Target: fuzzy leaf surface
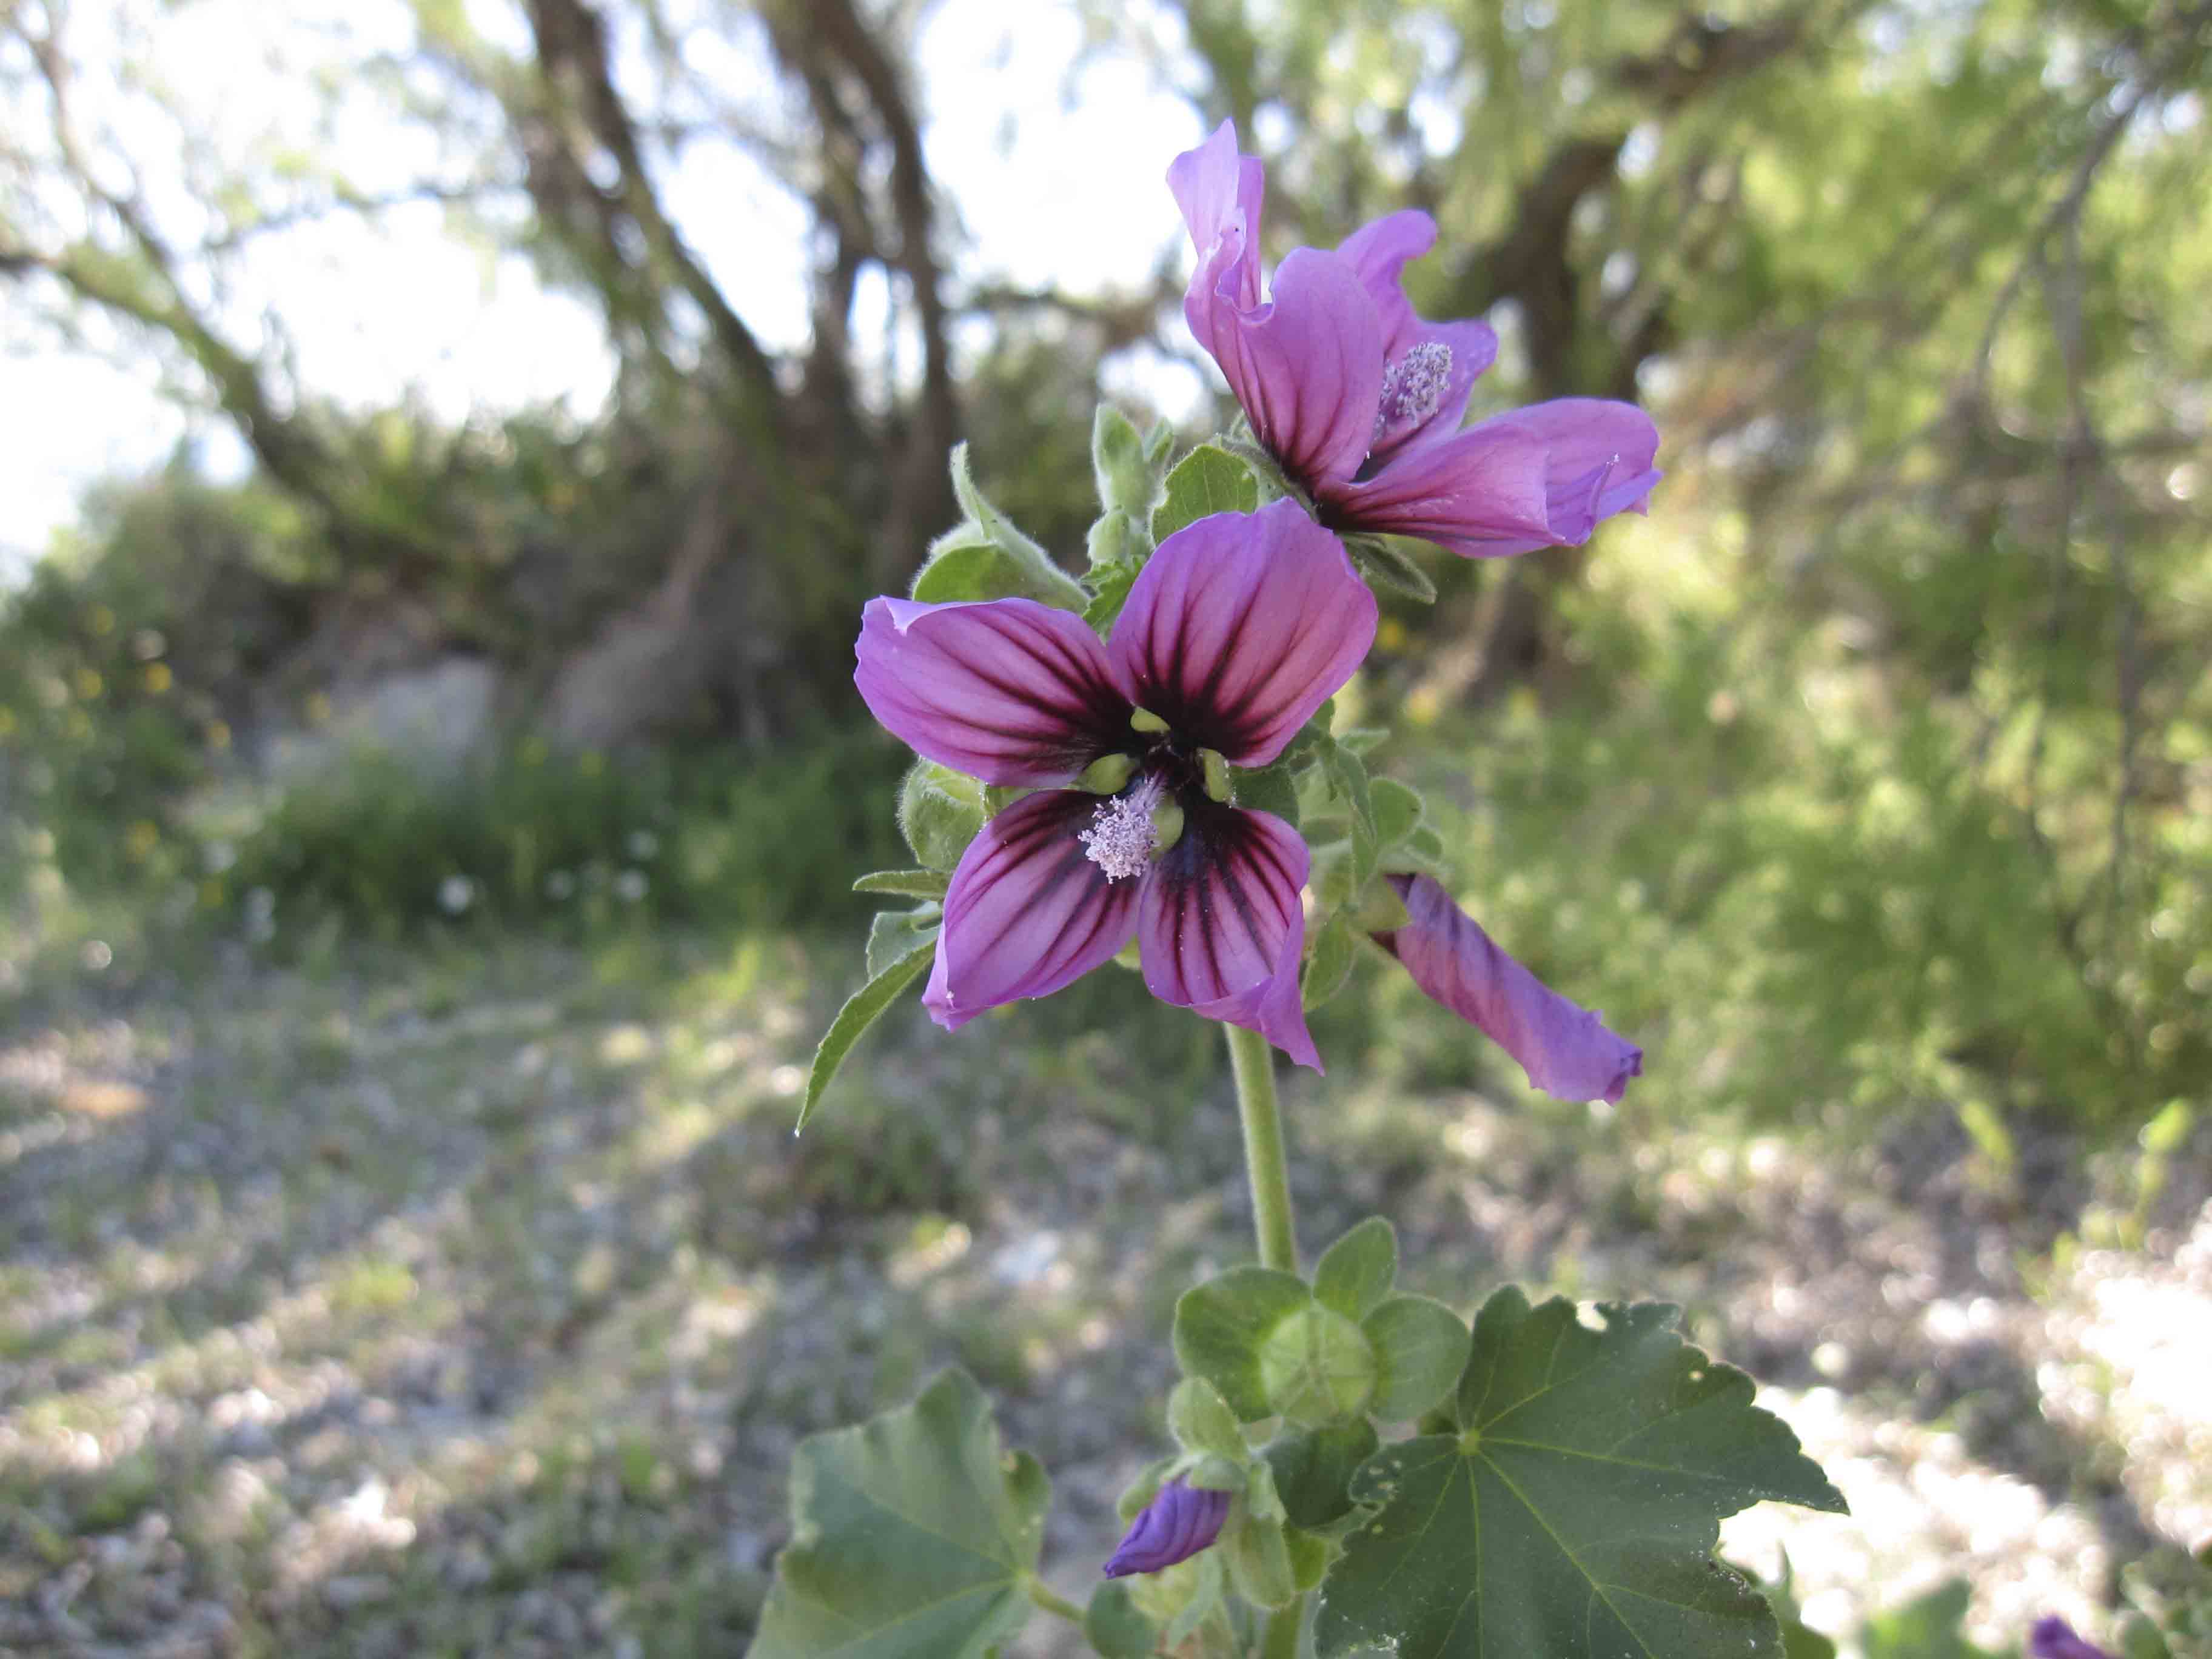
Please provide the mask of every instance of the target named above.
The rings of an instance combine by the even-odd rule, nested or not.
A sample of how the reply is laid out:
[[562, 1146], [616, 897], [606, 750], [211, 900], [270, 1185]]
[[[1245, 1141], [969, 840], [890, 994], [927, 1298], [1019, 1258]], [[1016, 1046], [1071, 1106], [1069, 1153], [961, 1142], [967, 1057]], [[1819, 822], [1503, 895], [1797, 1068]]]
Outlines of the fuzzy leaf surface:
[[977, 1659], [1018, 1629], [1031, 1608], [1026, 1586], [1037, 1561], [1049, 1484], [1040, 1466], [1025, 1454], [1005, 1455], [981, 1390], [957, 1369], [939, 1375], [913, 1403], [852, 1428], [813, 1436], [801, 1443], [793, 1458], [791, 1480], [793, 1540], [778, 1559], [775, 1579], [749, 1659], [902, 1659], [922, 1653], [950, 1659]]
[[915, 980], [927, 972], [933, 957], [935, 941], [933, 936], [878, 973], [843, 1005], [817, 1048], [794, 1133], [802, 1127], [854, 1045]]
[[1164, 497], [1152, 513], [1151, 528], [1155, 544], [1202, 518], [1223, 512], [1252, 513], [1260, 506], [1260, 489], [1249, 466], [1240, 458], [1211, 444], [1198, 446], [1174, 466], [1166, 477]]
[[1782, 1422], [1753, 1406], [1752, 1380], [1684, 1343], [1675, 1327], [1679, 1311], [1668, 1304], [1606, 1305], [1593, 1329], [1564, 1298], [1532, 1307], [1517, 1288], [1497, 1291], [1480, 1312], [1452, 1409], [1460, 1433], [1425, 1435], [1382, 1449], [1354, 1477], [1351, 1496], [1375, 1513], [1352, 1531], [1322, 1585], [1316, 1628], [1320, 1659], [1336, 1659], [1376, 1646], [1408, 1659], [1703, 1659], [1717, 1654], [1784, 1659], [1778, 1624], [1757, 1588], [1712, 1559], [1720, 1518], [1765, 1498], [1841, 1512], [1844, 1503]]

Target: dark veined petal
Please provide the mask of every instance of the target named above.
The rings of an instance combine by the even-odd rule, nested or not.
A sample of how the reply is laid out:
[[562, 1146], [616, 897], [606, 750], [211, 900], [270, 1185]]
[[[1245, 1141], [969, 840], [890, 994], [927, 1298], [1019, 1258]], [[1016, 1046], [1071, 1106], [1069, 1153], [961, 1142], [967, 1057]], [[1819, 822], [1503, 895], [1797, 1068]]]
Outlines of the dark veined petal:
[[1533, 546], [1552, 544], [1547, 446], [1537, 436], [1484, 422], [1465, 431], [1406, 446], [1370, 477], [1348, 484], [1332, 485], [1319, 493], [1324, 521], [1341, 532], [1364, 531], [1423, 538], [1459, 552], [1508, 537]]
[[1166, 538], [1133, 584], [1106, 649], [1116, 685], [1125, 698], [1158, 715], [1185, 742], [1218, 750], [1235, 764], [1255, 768], [1272, 762], [1323, 702], [1348, 680], [1372, 644], [1378, 614], [1375, 598], [1352, 568], [1337, 537], [1314, 523], [1296, 503], [1282, 500], [1250, 514], [1220, 514], [1200, 520]]
[[1190, 1487], [1179, 1477], [1166, 1483], [1137, 1517], [1104, 1567], [1104, 1576], [1110, 1577], [1158, 1571], [1187, 1559], [1214, 1543], [1231, 1507], [1230, 1493]]
[[1291, 475], [1310, 485], [1351, 477], [1366, 453], [1373, 430], [1384, 366], [1381, 321], [1352, 264], [1337, 253], [1298, 247], [1277, 270], [1269, 302], [1249, 307], [1242, 301], [1243, 264], [1202, 263], [1185, 297], [1186, 320], [1201, 345], [1214, 357], [1261, 441]]
[[1522, 1066], [1531, 1085], [1563, 1100], [1619, 1102], [1630, 1079], [1641, 1073], [1642, 1050], [1606, 1028], [1599, 1016], [1557, 994], [1501, 950], [1431, 878], [1395, 874], [1388, 878], [1407, 904], [1410, 924], [1374, 938], [1402, 963], [1425, 994], [1480, 1029]]
[[1048, 787], [1070, 781], [1092, 761], [1127, 739], [1128, 704], [1115, 689], [1104, 648], [1079, 616], [1021, 598], [937, 605], [881, 597], [868, 603], [856, 649], [855, 684], [873, 715], [921, 756], [994, 784]]
[[1249, 310], [1261, 301], [1259, 237], [1264, 193], [1264, 170], [1258, 157], [1240, 155], [1233, 121], [1224, 120], [1204, 143], [1174, 158], [1166, 178], [1182, 212], [1203, 269], [1217, 248], [1226, 248], [1226, 256], [1214, 264], [1215, 278], [1232, 262], [1242, 262], [1229, 298], [1233, 304]]
[[1012, 1000], [1048, 995], [1106, 962], [1127, 944], [1136, 930], [1140, 881], [1110, 882], [1078, 838], [1101, 807], [1101, 798], [1076, 791], [1048, 790], [1022, 798], [985, 823], [954, 872], [945, 901], [945, 920], [923, 1003], [939, 1025], [952, 1030], [987, 1010]]
[[1438, 234], [1434, 219], [1425, 212], [1407, 208], [1368, 222], [1340, 244], [1336, 252], [1351, 263], [1376, 307], [1381, 325], [1385, 358], [1396, 359], [1414, 342], [1419, 321], [1402, 290], [1401, 275], [1404, 265], [1428, 253]]
[[1436, 324], [1417, 321], [1410, 345], [1386, 368], [1375, 434], [1363, 472], [1372, 477], [1395, 455], [1415, 444], [1445, 439], [1459, 431], [1474, 383], [1494, 362], [1498, 348], [1496, 331], [1481, 320]]
[[1466, 556], [1507, 556], [1551, 545], [1577, 545], [1589, 539], [1599, 522], [1624, 510], [1643, 511], [1650, 490], [1662, 475], [1652, 466], [1659, 437], [1650, 419], [1633, 405], [1608, 400], [1571, 398], [1529, 406], [1479, 422], [1462, 436], [1503, 442], [1536, 441], [1545, 447], [1546, 526], [1542, 534], [1467, 534], [1443, 544]]
[[1149, 989], [1163, 1000], [1259, 1032], [1302, 1065], [1323, 1069], [1304, 1022], [1297, 981], [1305, 929], [1300, 893], [1310, 868], [1310, 854], [1295, 830], [1273, 815], [1199, 800], [1186, 802], [1187, 820], [1181, 840], [1156, 862], [1142, 884], [1138, 928], [1143, 972]]

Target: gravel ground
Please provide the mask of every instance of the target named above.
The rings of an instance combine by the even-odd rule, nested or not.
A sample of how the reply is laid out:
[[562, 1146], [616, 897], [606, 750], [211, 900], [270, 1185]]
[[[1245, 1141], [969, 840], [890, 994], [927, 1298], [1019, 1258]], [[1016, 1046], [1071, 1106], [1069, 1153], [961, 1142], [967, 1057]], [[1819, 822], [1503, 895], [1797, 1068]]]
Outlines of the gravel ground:
[[[782, 1471], [797, 1437], [902, 1400], [940, 1363], [966, 1364], [1054, 1476], [1048, 1574], [1079, 1595], [1113, 1534], [1112, 1496], [1156, 1446], [1173, 1297], [1246, 1251], [1235, 1121], [1211, 1036], [1107, 987], [1091, 1007], [1116, 1035], [1085, 1034], [1084, 1005], [1024, 1012], [955, 1039], [898, 1019], [798, 1142], [788, 1129], [813, 1031], [850, 967], [844, 947], [674, 941], [568, 953], [540, 945], [364, 958], [319, 974], [220, 959], [127, 988], [33, 988], [0, 1024], [0, 1652], [47, 1655], [726, 1654], [741, 1650], [785, 1528]], [[2048, 1610], [2106, 1633], [2118, 1569], [2160, 1543], [2203, 1544], [2212, 1525], [2212, 1145], [2200, 1131], [2147, 1192], [2134, 1153], [2087, 1158], [2063, 1138], [2023, 1137], [2007, 1167], [1936, 1116], [1855, 1150], [1546, 1108], [1520, 1095], [1418, 1091], [1350, 1067], [1288, 1084], [1302, 1230], [1310, 1248], [1374, 1208], [1398, 1222], [1413, 1286], [1469, 1308], [1499, 1281], [1681, 1302], [1698, 1340], [1752, 1372], [1852, 1502], [1848, 1520], [1759, 1510], [1729, 1524], [1729, 1553], [1770, 1572], [1785, 1551], [1808, 1622], [1847, 1641], [1869, 1613], [1958, 1575], [1973, 1586], [1970, 1632], [2001, 1647]], [[1023, 1652], [1078, 1652], [1041, 1622]]]

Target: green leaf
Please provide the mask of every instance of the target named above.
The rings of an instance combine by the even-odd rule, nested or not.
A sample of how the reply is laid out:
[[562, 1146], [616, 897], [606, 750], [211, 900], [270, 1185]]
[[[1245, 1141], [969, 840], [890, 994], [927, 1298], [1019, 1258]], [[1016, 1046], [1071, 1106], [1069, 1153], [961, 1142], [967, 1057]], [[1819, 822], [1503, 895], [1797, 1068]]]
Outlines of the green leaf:
[[1433, 605], [1438, 592], [1426, 574], [1399, 544], [1390, 539], [1371, 535], [1355, 535], [1344, 538], [1346, 551], [1357, 568], [1371, 586], [1387, 589], [1425, 605]]
[[1126, 564], [1095, 572], [1091, 580], [1096, 594], [1084, 608], [1084, 620], [1103, 636], [1109, 634], [1127, 601], [1127, 595], [1141, 569], [1137, 564]]
[[1215, 445], [1203, 444], [1193, 449], [1167, 474], [1164, 498], [1153, 511], [1150, 527], [1154, 544], [1200, 519], [1222, 512], [1252, 513], [1260, 504], [1260, 489], [1249, 466], [1243, 460]]
[[933, 763], [921, 759], [910, 769], [902, 786], [898, 808], [899, 828], [918, 860], [933, 870], [951, 872], [981, 827], [986, 815], [982, 787], [977, 781]]
[[866, 948], [866, 968], [872, 980], [890, 969], [916, 950], [933, 945], [942, 926], [942, 906], [931, 902], [908, 911], [881, 911], [873, 917]]
[[1315, 1296], [1322, 1304], [1354, 1321], [1363, 1321], [1387, 1297], [1395, 1280], [1399, 1259], [1394, 1226], [1385, 1218], [1376, 1215], [1356, 1224], [1327, 1249], [1317, 1263], [1313, 1282]]
[[1163, 469], [1175, 437], [1175, 427], [1164, 417], [1158, 417], [1145, 437], [1144, 453], [1147, 463], [1156, 468]]
[[1322, 765], [1334, 793], [1347, 809], [1351, 851], [1351, 884], [1354, 892], [1364, 887], [1375, 872], [1379, 853], [1376, 814], [1364, 764], [1349, 748], [1333, 741], [1321, 750]]
[[1170, 1394], [1167, 1418], [1171, 1433], [1186, 1449], [1209, 1452], [1242, 1462], [1249, 1455], [1236, 1416], [1212, 1385], [1199, 1376], [1183, 1378]]
[[1297, 1587], [1281, 1519], [1260, 1519], [1239, 1505], [1216, 1544], [1224, 1555], [1232, 1583], [1246, 1601], [1261, 1608], [1273, 1609], [1285, 1606], [1297, 1595]]
[[1454, 1407], [1460, 1433], [1423, 1436], [1385, 1448], [1364, 1465], [1352, 1482], [1352, 1498], [1376, 1513], [1352, 1532], [1321, 1589], [1315, 1633], [1320, 1659], [1382, 1646], [1404, 1659], [1700, 1659], [1717, 1654], [1782, 1659], [1778, 1626], [1763, 1595], [1711, 1558], [1721, 1517], [1765, 1498], [1841, 1512], [1844, 1503], [1781, 1422], [1753, 1407], [1751, 1379], [1685, 1344], [1675, 1329], [1677, 1310], [1663, 1304], [1607, 1305], [1587, 1325], [1572, 1304], [1556, 1298], [1534, 1309], [1516, 1288], [1494, 1293], [1480, 1314]]
[[[1360, 934], [1390, 933], [1410, 924], [1410, 915], [1403, 899], [1387, 878], [1378, 876], [1356, 896], [1345, 912], [1352, 930]], [[1389, 854], [1389, 859], [1395, 863], [1400, 855]]]
[[1084, 1634], [1094, 1650], [1106, 1659], [1146, 1659], [1154, 1652], [1160, 1630], [1153, 1620], [1135, 1605], [1129, 1585], [1120, 1580], [1109, 1580], [1101, 1584], [1094, 1593], [1084, 1617]]
[[1370, 789], [1378, 844], [1387, 850], [1408, 837], [1419, 824], [1425, 813], [1425, 803], [1418, 792], [1395, 779], [1379, 778], [1370, 780]]
[[1124, 1523], [1132, 1522], [1153, 1499], [1179, 1460], [1171, 1455], [1157, 1459], [1142, 1471], [1117, 1498], [1116, 1512]]
[[934, 942], [917, 946], [911, 953], [871, 978], [867, 984], [843, 1005], [817, 1048], [794, 1133], [803, 1128], [808, 1118], [854, 1045], [915, 980], [928, 969], [934, 952]]
[[1277, 1490], [1291, 1524], [1304, 1528], [1327, 1527], [1352, 1511], [1353, 1506], [1347, 1488], [1355, 1472], [1378, 1447], [1377, 1431], [1365, 1416], [1308, 1429], [1291, 1428], [1268, 1443], [1262, 1453], [1273, 1472]]
[[1152, 546], [1142, 526], [1142, 520], [1117, 507], [1103, 514], [1092, 524], [1085, 539], [1091, 580], [1095, 584], [1103, 572], [1125, 568], [1131, 580], [1152, 551]]
[[1285, 1320], [1311, 1305], [1311, 1292], [1302, 1279], [1281, 1270], [1241, 1266], [1191, 1289], [1178, 1300], [1173, 1326], [1173, 1346], [1184, 1374], [1210, 1382], [1241, 1421], [1252, 1421], [1274, 1414], [1261, 1372], [1261, 1346]]
[[1081, 611], [1088, 599], [1079, 582], [1058, 568], [1042, 547], [1018, 530], [1006, 516], [983, 497], [970, 477], [967, 446], [963, 442], [951, 452], [953, 489], [965, 517], [963, 524], [936, 539], [910, 592], [914, 599], [928, 602], [970, 601], [1024, 596], [1062, 609]]
[[1334, 914], [1315, 938], [1311, 956], [1305, 967], [1302, 994], [1304, 1007], [1310, 1011], [1324, 1004], [1339, 993], [1347, 981], [1355, 959], [1356, 939], [1344, 912]]
[[1222, 1556], [1210, 1548], [1194, 1558], [1185, 1570], [1192, 1571], [1197, 1583], [1188, 1599], [1170, 1621], [1161, 1638], [1160, 1647], [1170, 1653], [1176, 1652], [1221, 1605], [1226, 1587]]
[[1312, 1590], [1320, 1582], [1332, 1557], [1332, 1549], [1328, 1540], [1310, 1532], [1289, 1526], [1285, 1532], [1297, 1589], [1301, 1594]]
[[884, 870], [864, 875], [854, 882], [853, 890], [857, 893], [902, 896], [922, 899], [941, 899], [949, 889], [949, 874], [932, 869]]
[[977, 1659], [1021, 1626], [1031, 1607], [1026, 1586], [1037, 1562], [1049, 1483], [1034, 1458], [1005, 1454], [981, 1390], [963, 1372], [949, 1370], [932, 1382], [912, 1405], [802, 1442], [793, 1457], [791, 1480], [793, 1541], [778, 1558], [775, 1583], [750, 1652], [750, 1659], [895, 1659], [925, 1654], [946, 1659]]
[[1112, 405], [1102, 404], [1096, 411], [1091, 446], [1094, 475], [1102, 507], [1110, 512], [1117, 509], [1140, 520], [1149, 515], [1159, 487], [1158, 473], [1146, 454], [1145, 442], [1126, 415]]
[[1378, 1367], [1376, 1393], [1370, 1410], [1384, 1423], [1414, 1419], [1449, 1394], [1468, 1361], [1470, 1337], [1467, 1325], [1449, 1306], [1425, 1297], [1402, 1295], [1383, 1302], [1364, 1319], [1361, 1328], [1375, 1349]]

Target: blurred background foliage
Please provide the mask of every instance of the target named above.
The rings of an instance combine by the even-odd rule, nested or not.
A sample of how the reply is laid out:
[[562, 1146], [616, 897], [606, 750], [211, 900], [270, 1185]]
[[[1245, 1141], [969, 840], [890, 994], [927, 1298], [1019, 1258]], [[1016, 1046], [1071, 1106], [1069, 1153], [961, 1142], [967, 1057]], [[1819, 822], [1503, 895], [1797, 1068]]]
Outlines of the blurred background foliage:
[[[1589, 550], [1484, 566], [1436, 557], [1437, 607], [1389, 606], [1359, 714], [1402, 733], [1378, 763], [1431, 790], [1471, 907], [1518, 953], [1652, 1051], [1638, 1110], [1711, 1111], [1866, 1134], [1902, 1114], [1953, 1111], [1991, 1149], [2027, 1116], [2119, 1132], [2199, 1104], [2212, 1067], [2212, 147], [2204, 141], [2212, 6], [2163, 0], [1737, 0], [1697, 8], [1561, 0], [1431, 6], [1380, 0], [1084, 0], [1090, 50], [1134, 50], [1206, 125], [1229, 116], [1268, 163], [1270, 254], [1410, 203], [1438, 218], [1439, 249], [1407, 278], [1426, 314], [1489, 316], [1506, 343], [1478, 410], [1569, 393], [1636, 398], [1658, 418], [1668, 475], [1648, 520], [1607, 527]], [[190, 462], [98, 489], [0, 609], [0, 867], [17, 963], [72, 917], [274, 951], [430, 928], [857, 924], [850, 875], [889, 861], [892, 746], [863, 725], [848, 681], [854, 614], [952, 520], [944, 456], [966, 437], [988, 492], [1071, 562], [1093, 507], [1085, 447], [1091, 408], [1133, 354], [1188, 360], [1171, 204], [1126, 233], [1164, 251], [1151, 287], [1110, 294], [1008, 288], [970, 270], [928, 151], [928, 111], [989, 90], [920, 84], [912, 44], [933, 9], [901, 0], [529, 0], [512, 9], [424, 0], [330, 99], [374, 97], [432, 160], [405, 198], [441, 204], [456, 237], [516, 251], [599, 318], [617, 372], [602, 410], [488, 410], [456, 426], [411, 404], [362, 411], [301, 381], [281, 322], [229, 298], [240, 260], [296, 223], [386, 211], [329, 155], [188, 156], [181, 191], [143, 183], [159, 120], [92, 125], [77, 89], [97, 79], [157, 117], [168, 94], [152, 49], [167, 8], [14, 0], [0, 9], [0, 296], [25, 325], [155, 356], [179, 393], [233, 422], [253, 463], [242, 481], [210, 481]], [[806, 208], [811, 331], [798, 351], [763, 347], [667, 186], [702, 138], [742, 148]], [[1498, 1062], [1378, 977], [1363, 996], [1401, 997], [1417, 1066], [1461, 1078]], [[717, 76], [734, 53], [772, 90], [741, 106]], [[889, 293], [889, 325], [863, 340], [855, 310], [869, 281]]]

